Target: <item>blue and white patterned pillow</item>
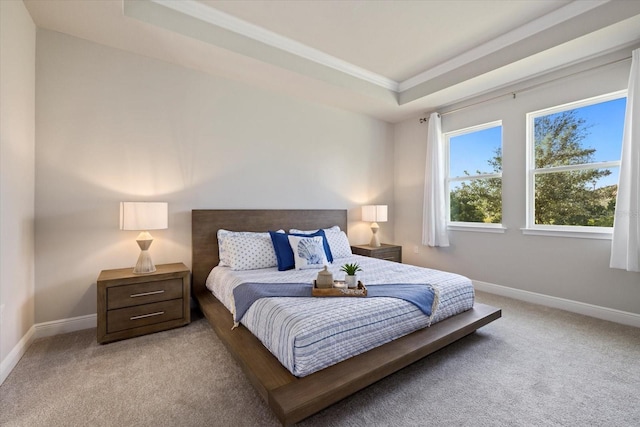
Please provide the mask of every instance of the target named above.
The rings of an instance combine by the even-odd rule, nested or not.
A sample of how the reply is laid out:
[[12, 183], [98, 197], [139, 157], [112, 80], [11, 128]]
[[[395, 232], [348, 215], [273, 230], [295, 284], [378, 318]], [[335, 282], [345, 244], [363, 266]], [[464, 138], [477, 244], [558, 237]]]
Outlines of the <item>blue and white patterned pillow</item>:
[[336, 232], [325, 232], [326, 237], [330, 247], [334, 259], [339, 258], [349, 257], [353, 255], [349, 241], [346, 233], [342, 231]]
[[289, 235], [288, 237], [291, 248], [293, 252], [295, 263], [295, 267], [297, 270], [306, 269], [319, 269], [328, 264], [323, 243], [323, 238], [319, 236], [313, 237], [305, 237]]
[[[217, 233], [219, 252], [219, 266], [228, 266], [235, 270], [263, 268], [267, 268], [277, 265], [277, 261], [272, 265], [268, 265], [264, 267], [240, 268], [233, 268], [239, 266], [243, 266], [262, 265], [267, 263], [267, 260], [271, 261], [271, 254], [275, 259], [275, 255], [269, 232], [241, 232], [219, 229]], [[238, 253], [240, 245], [246, 245], [255, 247], [250, 252], [255, 252], [258, 250], [264, 250], [265, 254], [259, 254], [253, 253], [247, 256], [247, 258], [254, 258], [253, 262], [243, 259], [242, 253]], [[270, 249], [264, 248], [264, 241], [270, 242]], [[276, 231], [279, 233], [284, 233], [283, 229]], [[259, 258], [263, 258], [263, 261], [255, 261]], [[229, 251], [233, 248], [233, 252]]]
[[[290, 229], [289, 231], [290, 233], [301, 234], [312, 234], [320, 230], [318, 229], [310, 230], [306, 230]], [[322, 229], [325, 233], [330, 232], [337, 232], [341, 231], [340, 227], [336, 225], [329, 228]]]
[[[269, 231], [270, 234], [278, 262], [278, 271], [284, 271], [296, 268], [295, 267], [295, 261], [292, 249], [288, 238], [289, 234]], [[318, 230], [317, 232], [309, 234], [295, 234], [295, 236], [304, 237], [322, 237], [326, 258], [329, 263], [333, 263], [333, 258], [323, 230]]]
[[227, 236], [225, 244], [228, 257], [229, 266], [233, 270], [249, 270], [273, 267], [277, 266], [277, 258], [269, 234], [261, 235], [247, 235]]
[[[352, 256], [351, 247], [345, 232], [341, 231], [339, 226], [332, 226], [334, 227], [323, 229], [332, 255], [334, 259]], [[305, 231], [291, 228], [290, 233], [299, 233], [310, 234], [319, 230], [315, 230]]]

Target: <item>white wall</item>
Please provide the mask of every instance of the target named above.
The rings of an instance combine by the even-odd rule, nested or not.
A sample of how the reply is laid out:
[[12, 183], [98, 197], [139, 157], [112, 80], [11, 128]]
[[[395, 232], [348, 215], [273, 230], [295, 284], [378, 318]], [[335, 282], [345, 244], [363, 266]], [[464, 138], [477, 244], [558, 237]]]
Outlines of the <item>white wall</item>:
[[[38, 30], [37, 44], [36, 163], [36, 319], [38, 323], [96, 313], [96, 278], [102, 269], [133, 266], [140, 251], [135, 241], [136, 232], [118, 230], [119, 201], [169, 201], [169, 229], [153, 232], [152, 258], [156, 264], [181, 261], [191, 265], [191, 208], [349, 208], [349, 233], [353, 243], [367, 242], [371, 236], [367, 224], [360, 222], [359, 205], [372, 202], [392, 204], [393, 198], [393, 126], [379, 120], [271, 93], [188, 69], [45, 30]], [[393, 240], [393, 222], [381, 226], [382, 240]]]
[[0, 384], [27, 347], [18, 343], [24, 342], [34, 323], [34, 184], [35, 82], [36, 28], [22, 1], [0, 1], [0, 208], [0, 362]]
[[[626, 88], [630, 64], [630, 60], [615, 65], [588, 72], [517, 95], [516, 99], [507, 98], [443, 116], [442, 125], [445, 132], [498, 120], [503, 120], [503, 223], [507, 228], [506, 234], [449, 231], [451, 246], [447, 248], [430, 248], [421, 245], [421, 226], [425, 164], [427, 125], [419, 123], [417, 118], [405, 121], [395, 127], [395, 203], [398, 211], [395, 220], [395, 242], [404, 246], [403, 256], [406, 262], [461, 273], [475, 280], [631, 313], [640, 313], [640, 274], [609, 269], [610, 240], [597, 240], [523, 235], [520, 229], [525, 226], [525, 114], [529, 112]], [[418, 247], [419, 254], [413, 253], [414, 247]]]

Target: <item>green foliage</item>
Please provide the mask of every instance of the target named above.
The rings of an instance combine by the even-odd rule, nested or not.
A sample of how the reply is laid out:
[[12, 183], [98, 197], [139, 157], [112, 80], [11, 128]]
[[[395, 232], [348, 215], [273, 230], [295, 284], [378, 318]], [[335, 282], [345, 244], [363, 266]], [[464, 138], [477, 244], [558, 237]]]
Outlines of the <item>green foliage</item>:
[[[613, 222], [617, 189], [616, 185], [599, 188], [594, 187], [600, 178], [610, 175], [611, 171], [604, 169], [583, 169], [571, 171], [535, 174], [535, 223], [554, 225], [613, 226]], [[575, 111], [567, 111], [562, 113], [540, 117], [535, 120], [535, 162], [538, 169], [562, 166], [592, 163], [595, 149], [582, 147], [582, 142], [588, 134], [588, 124], [576, 115]], [[502, 211], [501, 194], [502, 181], [498, 178], [464, 180], [450, 195], [451, 221], [497, 223], [502, 222]], [[502, 170], [502, 154], [500, 150], [496, 150], [494, 157], [487, 162], [495, 173]], [[477, 171], [477, 175], [489, 173]]]
[[359, 265], [358, 263], [348, 263], [344, 265], [343, 265], [340, 270], [351, 276], [355, 275], [358, 271], [363, 271]]
[[[461, 182], [456, 190], [452, 191], [450, 195], [450, 212], [452, 221], [467, 222], [500, 223], [502, 220], [502, 180], [499, 178], [487, 178], [485, 179], [476, 179]], [[488, 161], [494, 173], [500, 173], [502, 166], [502, 156], [501, 149], [497, 148], [493, 158]], [[477, 175], [491, 173], [489, 172], [475, 171]], [[464, 171], [465, 175], [470, 176], [469, 171]]]
[[[595, 188], [597, 181], [611, 173], [608, 169], [584, 169], [580, 170], [536, 175], [535, 187], [535, 223], [553, 225], [612, 226], [615, 207], [616, 186]], [[535, 156], [537, 168], [543, 168], [590, 163], [596, 150], [582, 147], [582, 142], [588, 134], [588, 126], [583, 119], [576, 117], [575, 111], [568, 111], [560, 114], [541, 117], [535, 120]]]
[[502, 219], [501, 178], [489, 178], [487, 179], [478, 179], [467, 182], [462, 182], [459, 188], [452, 192], [450, 196], [451, 221], [470, 222], [501, 223]]

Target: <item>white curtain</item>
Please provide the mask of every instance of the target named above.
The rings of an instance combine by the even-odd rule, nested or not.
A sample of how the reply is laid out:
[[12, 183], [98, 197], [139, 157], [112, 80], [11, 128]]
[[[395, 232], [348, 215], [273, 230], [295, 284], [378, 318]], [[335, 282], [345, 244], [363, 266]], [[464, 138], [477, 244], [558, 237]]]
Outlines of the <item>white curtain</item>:
[[441, 130], [441, 120], [438, 113], [432, 113], [429, 119], [428, 129], [424, 195], [422, 244], [430, 246], [438, 246], [445, 247], [449, 246], [446, 224], [446, 205], [445, 170], [444, 143]]
[[640, 49], [635, 49], [632, 54], [632, 60], [628, 91], [623, 137], [621, 163], [613, 233], [610, 267], [622, 269], [629, 271], [640, 271]]

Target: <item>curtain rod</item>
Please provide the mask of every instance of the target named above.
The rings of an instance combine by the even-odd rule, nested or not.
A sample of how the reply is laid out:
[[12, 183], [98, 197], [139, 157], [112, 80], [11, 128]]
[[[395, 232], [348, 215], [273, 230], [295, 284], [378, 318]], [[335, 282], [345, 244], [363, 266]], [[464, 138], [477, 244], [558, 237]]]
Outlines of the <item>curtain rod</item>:
[[[511, 96], [514, 100], [517, 94], [525, 93], [545, 85], [567, 78], [575, 76], [579, 74], [587, 72], [626, 61], [631, 60], [631, 55], [626, 57], [595, 66], [588, 69], [577, 71], [573, 73], [536, 84], [518, 90], [505, 93], [486, 99], [479, 101], [445, 112], [439, 114], [441, 117], [447, 115], [467, 109], [477, 105], [489, 102], [508, 96]], [[419, 123], [426, 123], [430, 119], [427, 117], [423, 117], [419, 119]]]

